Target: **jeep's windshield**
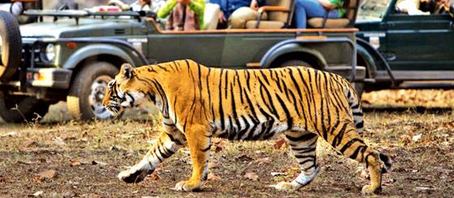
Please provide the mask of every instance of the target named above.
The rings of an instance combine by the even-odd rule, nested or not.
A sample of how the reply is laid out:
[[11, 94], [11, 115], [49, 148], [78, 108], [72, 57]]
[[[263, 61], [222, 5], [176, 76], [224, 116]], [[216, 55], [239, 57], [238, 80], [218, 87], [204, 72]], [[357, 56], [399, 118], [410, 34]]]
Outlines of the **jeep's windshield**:
[[370, 21], [381, 21], [389, 5], [391, 0], [363, 0], [358, 11], [358, 15], [356, 20], [357, 22]]

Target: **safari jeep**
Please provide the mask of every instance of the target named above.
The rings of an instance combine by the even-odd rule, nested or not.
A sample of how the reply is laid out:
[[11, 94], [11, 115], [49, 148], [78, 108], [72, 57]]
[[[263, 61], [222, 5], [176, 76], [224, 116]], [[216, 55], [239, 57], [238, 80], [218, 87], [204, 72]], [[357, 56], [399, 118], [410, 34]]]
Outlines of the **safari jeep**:
[[[180, 59], [192, 59], [206, 66], [228, 68], [267, 68], [298, 65], [303, 65], [340, 74], [354, 82], [361, 93], [367, 68], [356, 65], [356, 29], [352, 28], [357, 9], [352, 9], [347, 23], [340, 28], [287, 29], [290, 25], [293, 6], [292, 0], [270, 0], [270, 6], [261, 8], [260, 12], [278, 12], [270, 15], [268, 21], [249, 21], [246, 29], [232, 30], [172, 31], [163, 31], [156, 22], [154, 13], [134, 12], [103, 12], [90, 10], [25, 10], [24, 15], [39, 18], [37, 22], [19, 26], [14, 18], [7, 12], [0, 12], [0, 44], [1, 48], [0, 79], [0, 116], [7, 122], [20, 122], [36, 118], [38, 114], [42, 116], [48, 111], [49, 105], [61, 101], [66, 101], [71, 114], [80, 119], [104, 119], [112, 117], [104, 108], [102, 102], [107, 84], [117, 72], [123, 63], [139, 66]], [[357, 6], [357, 1], [352, 1], [351, 7]]]
[[362, 0], [355, 26], [360, 30], [357, 34], [358, 65], [366, 66], [367, 70], [367, 78], [369, 83], [365, 85], [365, 90], [375, 90], [389, 88], [439, 88], [452, 89], [454, 85], [454, 42], [453, 19], [451, 15], [446, 12], [433, 12], [429, 15], [411, 15], [399, 12], [396, 8], [396, 4], [397, 0]]

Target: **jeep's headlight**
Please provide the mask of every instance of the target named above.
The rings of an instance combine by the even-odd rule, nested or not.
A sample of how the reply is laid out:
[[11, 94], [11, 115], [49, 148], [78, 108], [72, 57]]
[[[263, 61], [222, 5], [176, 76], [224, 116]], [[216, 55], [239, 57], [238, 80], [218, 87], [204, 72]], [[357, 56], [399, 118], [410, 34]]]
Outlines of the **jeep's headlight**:
[[48, 44], [45, 49], [45, 53], [44, 54], [47, 61], [52, 61], [54, 60], [56, 55], [55, 50], [55, 45], [53, 44]]

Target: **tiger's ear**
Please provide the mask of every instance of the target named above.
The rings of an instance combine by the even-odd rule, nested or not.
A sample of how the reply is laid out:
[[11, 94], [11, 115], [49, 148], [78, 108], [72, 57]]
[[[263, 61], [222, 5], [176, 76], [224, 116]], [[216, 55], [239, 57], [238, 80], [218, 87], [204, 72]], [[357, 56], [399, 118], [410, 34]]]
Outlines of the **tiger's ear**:
[[129, 79], [133, 77], [133, 68], [130, 64], [126, 63], [122, 65], [121, 68], [120, 72], [125, 79]]

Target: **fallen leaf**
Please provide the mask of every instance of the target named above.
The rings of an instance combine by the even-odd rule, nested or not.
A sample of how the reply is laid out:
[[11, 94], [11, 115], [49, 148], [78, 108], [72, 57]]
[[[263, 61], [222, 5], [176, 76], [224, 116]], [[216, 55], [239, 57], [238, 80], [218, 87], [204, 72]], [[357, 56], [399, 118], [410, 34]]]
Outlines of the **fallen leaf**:
[[252, 158], [245, 154], [243, 154], [235, 158], [238, 160], [243, 161], [251, 161], [252, 159]]
[[273, 146], [274, 149], [281, 149], [282, 147], [287, 145], [287, 143], [285, 139], [281, 138], [275, 142]]
[[208, 164], [208, 168], [210, 169], [212, 168], [216, 168], [219, 166], [217, 164], [213, 162], [209, 162]]
[[70, 167], [80, 166], [82, 164], [77, 160], [73, 160], [72, 162], [71, 160]]
[[40, 179], [51, 179], [55, 177], [57, 173], [55, 170], [49, 170], [39, 173]]
[[159, 180], [160, 180], [160, 176], [155, 172], [154, 172], [149, 176], [152, 180], [156, 180], [154, 181]]
[[19, 160], [15, 162], [18, 164], [30, 165], [34, 163], [33, 162], [27, 161], [25, 161]]
[[25, 141], [22, 145], [22, 148], [28, 148], [33, 146], [37, 146], [39, 144], [35, 141], [31, 140], [29, 140]]
[[207, 179], [211, 181], [221, 181], [222, 180], [221, 177], [218, 176], [213, 173], [209, 173]]
[[219, 138], [213, 138], [212, 143], [212, 148], [213, 148], [215, 152], [219, 152], [223, 150], [224, 150], [228, 143], [227, 140]]
[[258, 175], [256, 173], [252, 172], [248, 172], [243, 176], [251, 180], [256, 181], [258, 180]]
[[34, 183], [39, 184], [43, 182], [41, 180], [40, 177], [34, 177], [33, 180]]
[[271, 161], [269, 157], [264, 157], [266, 158], [260, 158], [254, 161], [254, 163], [256, 163], [260, 165], [261, 164], [269, 164]]

